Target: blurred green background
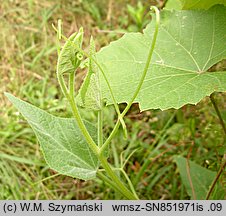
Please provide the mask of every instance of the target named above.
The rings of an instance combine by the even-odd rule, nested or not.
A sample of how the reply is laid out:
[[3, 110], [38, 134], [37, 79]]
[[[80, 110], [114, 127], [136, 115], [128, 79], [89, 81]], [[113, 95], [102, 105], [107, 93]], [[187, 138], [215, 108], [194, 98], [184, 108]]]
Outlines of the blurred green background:
[[[56, 35], [52, 27], [52, 23], [56, 24], [59, 18], [63, 20], [63, 33], [68, 36], [83, 26], [84, 30], [84, 47], [88, 46], [90, 35], [95, 38], [98, 50], [110, 42], [122, 36], [123, 32], [141, 31], [152, 18], [148, 15], [149, 5], [155, 5], [161, 8], [166, 4], [163, 0], [156, 1], [100, 0], [63, 0], [57, 1], [51, 0], [47, 1], [41, 0], [2, 0], [0, 6], [0, 130], [0, 199], [121, 199], [121, 195], [112, 190], [100, 180], [96, 180], [87, 182], [60, 175], [49, 169], [45, 162], [34, 134], [28, 124], [4, 96], [3, 92], [7, 91], [51, 113], [61, 116], [71, 117], [70, 110], [66, 109], [67, 103], [60, 91], [55, 74], [57, 58], [56, 41]], [[111, 162], [117, 167], [121, 161], [118, 155], [123, 152], [122, 157], [128, 156], [133, 150], [137, 149], [125, 168], [132, 180], [141, 199], [189, 199], [184, 187], [181, 182], [180, 176], [171, 156], [180, 155], [186, 157], [191, 149], [191, 160], [202, 166], [214, 171], [218, 171], [224, 150], [223, 145], [225, 141], [222, 134], [222, 130], [210, 101], [206, 98], [196, 106], [188, 105], [179, 110], [162, 111], [158, 110], [140, 113], [137, 104], [133, 105], [126, 118], [129, 134], [129, 141], [123, 140], [123, 134], [120, 130], [112, 145]], [[109, 133], [114, 125], [116, 117], [113, 107], [108, 107], [105, 111], [105, 135]], [[226, 110], [225, 94], [218, 94], [217, 100], [222, 110]], [[95, 121], [96, 116], [92, 113], [86, 113], [81, 109], [84, 118]], [[82, 70], [77, 75], [78, 84], [82, 82], [85, 74]], [[144, 162], [147, 170], [142, 171]], [[226, 112], [223, 112], [225, 118]]]

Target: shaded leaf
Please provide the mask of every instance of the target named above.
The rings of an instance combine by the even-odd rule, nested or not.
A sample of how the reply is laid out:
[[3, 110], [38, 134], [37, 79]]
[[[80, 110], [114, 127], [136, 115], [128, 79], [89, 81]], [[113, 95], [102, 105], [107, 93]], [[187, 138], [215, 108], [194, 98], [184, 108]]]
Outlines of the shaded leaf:
[[[161, 24], [151, 64], [140, 92], [135, 100], [140, 106], [140, 110], [154, 109], [161, 108], [159, 109], [179, 108], [186, 104], [197, 104], [201, 99], [215, 91], [221, 92], [226, 90], [226, 72], [205, 72], [212, 66], [226, 57], [226, 42], [225, 38], [226, 28], [226, 8], [221, 6], [215, 6], [209, 10], [201, 11], [168, 11], [166, 10], [161, 13]], [[127, 102], [131, 99], [143, 71], [154, 30], [155, 25], [154, 21], [148, 25], [143, 34], [139, 33], [127, 33], [120, 39], [112, 43], [97, 53], [97, 57], [103, 68], [113, 90], [114, 95], [118, 103]], [[100, 76], [102, 94], [109, 104], [113, 103], [106, 84], [102, 76]]]
[[[200, 200], [201, 199], [205, 199], [209, 189], [217, 173], [202, 167], [191, 161], [189, 161], [190, 170], [189, 170], [192, 183], [196, 197], [196, 199]], [[187, 170], [186, 165], [186, 159], [181, 156], [174, 156], [174, 159], [177, 165], [183, 183], [186, 189], [189, 196], [193, 199], [194, 199], [192, 192], [191, 184], [190, 184]]]
[[95, 44], [93, 39], [91, 36], [89, 55], [92, 57], [88, 59], [88, 71], [86, 76], [80, 89], [77, 97], [76, 98], [76, 102], [81, 106], [88, 109], [95, 110], [100, 110], [101, 108], [101, 103], [100, 88], [99, 79], [98, 68], [91, 58], [95, 59], [96, 57], [96, 53]]
[[208, 9], [213, 6], [217, 4], [221, 4], [226, 5], [226, 0], [180, 0], [182, 7], [182, 9], [186, 10], [197, 9]]
[[[46, 161], [49, 166], [53, 169], [62, 174], [81, 179], [86, 180], [90, 179], [95, 178], [98, 167], [98, 160], [89, 147], [82, 135], [79, 128], [76, 123], [74, 119], [56, 117], [36, 107], [17, 98], [10, 94], [6, 93], [7, 97], [22, 114], [28, 122], [33, 129], [38, 139]], [[85, 121], [86, 126], [94, 140], [97, 140], [96, 135], [96, 128], [91, 124]]]

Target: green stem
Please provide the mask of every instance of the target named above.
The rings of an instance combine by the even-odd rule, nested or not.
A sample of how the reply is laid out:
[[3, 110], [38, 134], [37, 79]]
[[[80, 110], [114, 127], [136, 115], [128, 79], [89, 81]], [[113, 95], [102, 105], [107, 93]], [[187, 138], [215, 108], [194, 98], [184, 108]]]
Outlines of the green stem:
[[59, 75], [57, 72], [57, 76], [58, 82], [60, 85], [61, 90], [66, 98], [69, 96], [67, 87], [66, 86], [62, 75]]
[[77, 106], [74, 100], [74, 98], [68, 98], [70, 104], [72, 109], [73, 113], [74, 116], [77, 121], [79, 127], [81, 131], [87, 142], [93, 151], [98, 157], [99, 154], [99, 149], [96, 144], [93, 140], [86, 128], [86, 127], [83, 122], [78, 110]]
[[[100, 64], [95, 60], [97, 59], [95, 59], [87, 53], [74, 43], [72, 41], [68, 40], [68, 38], [64, 35], [61, 33], [62, 38], [65, 40], [70, 42], [72, 46], [73, 46], [81, 53], [88, 58], [90, 58], [97, 66], [100, 70], [102, 74], [109, 89], [111, 97], [112, 97], [113, 103], [116, 111], [119, 116], [120, 114], [120, 112], [119, 107], [113, 94], [113, 92], [110, 84], [105, 74], [103, 69]], [[52, 25], [52, 26], [57, 33], [58, 31], [54, 25]], [[123, 121], [122, 119], [121, 121]]]
[[[115, 99], [109, 82], [102, 68], [99, 63], [88, 54], [84, 52], [81, 48], [77, 47], [74, 43], [72, 43], [76, 48], [80, 52], [87, 57], [91, 58], [96, 64], [99, 68], [108, 86], [116, 111], [118, 115], [118, 119], [116, 124], [112, 132], [109, 137], [100, 149], [93, 140], [86, 128], [82, 120], [73, 96], [72, 91], [72, 85], [71, 81], [73, 77], [69, 77], [70, 82], [69, 93], [64, 81], [63, 76], [58, 74], [58, 80], [60, 84], [62, 90], [64, 94], [67, 98], [69, 102], [72, 109], [73, 114], [81, 131], [83, 135], [90, 147], [93, 151], [98, 157], [102, 165], [106, 172], [112, 180], [114, 182], [113, 186], [117, 185], [121, 193], [128, 199], [134, 200], [138, 199], [137, 195], [132, 193], [120, 180], [114, 172], [105, 158], [103, 153], [106, 148], [112, 139], [115, 135], [119, 127], [121, 122], [125, 128], [125, 124], [123, 118], [131, 106], [138, 94], [144, 81], [149, 66], [156, 41], [158, 31], [159, 19], [159, 10], [155, 7], [151, 7], [151, 9], [154, 9], [156, 14], [156, 26], [152, 43], [144, 70], [137, 88], [131, 100], [121, 115], [119, 108]], [[98, 136], [98, 143], [101, 144], [102, 136], [102, 130], [100, 133], [100, 128], [102, 128], [102, 119], [101, 114], [98, 118], [98, 129], [99, 127]], [[132, 185], [132, 191], [135, 191]], [[128, 182], [132, 184], [130, 180]]]
[[130, 188], [137, 200], [139, 200], [138, 195], [137, 195], [133, 185], [127, 174], [122, 167], [121, 171], [125, 177], [130, 187]]
[[100, 148], [103, 144], [103, 113], [102, 109], [98, 111], [98, 147]]
[[[121, 169], [119, 168], [120, 166], [119, 159], [116, 147], [115, 148], [115, 143], [112, 143], [111, 147], [112, 151], [112, 155], [114, 160], [114, 167], [115, 167], [117, 168], [113, 170], [116, 170]], [[120, 179], [120, 172], [117, 172], [117, 175]]]
[[114, 190], [119, 192], [121, 195], [121, 192], [119, 188], [116, 184], [103, 174], [101, 172], [97, 172], [97, 177], [99, 178], [104, 182], [114, 189]]
[[74, 99], [74, 94], [75, 88], [74, 90], [75, 77], [75, 73], [70, 73], [69, 76], [69, 93], [72, 99], [73, 97]]
[[126, 114], [130, 108], [132, 104], [137, 96], [141, 88], [147, 73], [151, 60], [154, 49], [156, 43], [158, 31], [160, 19], [160, 16], [158, 8], [154, 6], [152, 6], [151, 9], [155, 10], [156, 16], [156, 22], [155, 31], [153, 37], [152, 42], [148, 55], [144, 69], [140, 80], [135, 92], [130, 101], [127, 105], [123, 112], [118, 116], [118, 118], [117, 122], [112, 131], [110, 135], [103, 145], [100, 151], [103, 152], [109, 144], [117, 132], [118, 129], [120, 124], [119, 124], [121, 120]]
[[102, 155], [100, 155], [99, 158], [100, 161], [107, 174], [108, 174], [114, 183], [116, 184], [120, 191], [127, 199], [132, 200], [137, 200], [138, 198], [134, 196], [134, 194], [130, 192], [126, 186], [125, 186], [114, 172], [108, 163], [106, 158]]
[[154, 49], [156, 43], [158, 31], [159, 28], [160, 16], [158, 8], [154, 6], [153, 5], [150, 9], [155, 11], [156, 15], [156, 22], [155, 31], [153, 37], [152, 42], [148, 55], [143, 73], [140, 80], [135, 92], [129, 103], [128, 103], [126, 107], [122, 113], [122, 118], [123, 118], [130, 108], [132, 104], [136, 98], [141, 89], [143, 83], [147, 73], [151, 60]]
[[[82, 120], [80, 115], [76, 104], [74, 98], [71, 98], [65, 85], [65, 83], [63, 77], [59, 75], [58, 77], [59, 83], [64, 94], [68, 100], [72, 109], [73, 114], [82, 133], [90, 147], [97, 156], [106, 172], [117, 186], [118, 187], [120, 192], [128, 199], [134, 200], [138, 198], [134, 196], [120, 180], [116, 174], [114, 172], [108, 163], [105, 157], [99, 152], [99, 148], [96, 145], [86, 128]], [[113, 187], [115, 186], [113, 185], [112, 185]]]
[[61, 88], [65, 96], [68, 100], [70, 104], [72, 111], [73, 114], [82, 133], [86, 141], [89, 145], [90, 147], [97, 156], [99, 155], [99, 149], [96, 144], [93, 140], [85, 126], [79, 113], [77, 106], [75, 102], [74, 97], [72, 98], [68, 91], [66, 86], [62, 75], [57, 74], [58, 80]]
[[213, 94], [211, 94], [210, 97], [210, 99], [214, 107], [218, 117], [221, 125], [223, 129], [225, 136], [226, 134], [226, 127], [223, 119], [220, 112], [217, 104], [214, 98]]
[[106, 148], [107, 148], [111, 141], [115, 136], [117, 132], [120, 125], [120, 123], [119, 119], [118, 119], [111, 133], [107, 139], [102, 146], [100, 150], [100, 153], [104, 152]]

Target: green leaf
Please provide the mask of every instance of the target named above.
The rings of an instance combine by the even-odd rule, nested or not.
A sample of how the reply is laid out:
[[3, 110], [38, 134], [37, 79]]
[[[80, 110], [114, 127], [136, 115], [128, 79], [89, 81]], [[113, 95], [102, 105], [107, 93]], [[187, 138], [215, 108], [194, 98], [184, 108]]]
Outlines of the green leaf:
[[90, 43], [90, 47], [89, 54], [91, 58], [89, 58], [88, 63], [88, 72], [80, 89], [79, 92], [78, 96], [76, 97], [76, 101], [78, 105], [88, 109], [95, 110], [100, 110], [101, 108], [101, 101], [100, 90], [99, 77], [98, 68], [96, 64], [91, 60], [96, 58], [96, 53], [95, 44], [93, 39], [91, 36]]
[[226, 0], [179, 0], [181, 1], [182, 9], [186, 10], [197, 9], [208, 9], [213, 6], [217, 4], [221, 4], [226, 5]]
[[[192, 183], [196, 197], [196, 199], [200, 200], [201, 199], [205, 199], [205, 198], [212, 183], [217, 173], [202, 167], [191, 161], [189, 161], [189, 165], [190, 167], [189, 171]], [[177, 165], [183, 183], [186, 189], [189, 196], [193, 199], [194, 199], [188, 173], [186, 163], [186, 159], [180, 156], [174, 156], [174, 159]]]
[[[46, 161], [49, 166], [53, 169], [62, 174], [81, 179], [86, 180], [95, 178], [98, 167], [98, 160], [97, 158], [89, 147], [79, 129], [74, 119], [56, 117], [36, 107], [17, 98], [10, 94], [6, 93], [7, 97], [22, 114], [28, 122], [33, 129], [38, 139]], [[87, 128], [91, 134], [94, 139], [97, 140], [96, 133], [97, 133], [96, 129], [91, 123], [85, 122]]]
[[226, 0], [168, 0], [165, 7], [167, 9], [184, 10], [202, 9], [208, 9], [217, 4], [221, 4], [226, 5]]
[[81, 27], [78, 33], [77, 32], [71, 35], [68, 40], [64, 45], [60, 53], [57, 63], [57, 73], [61, 75], [67, 73], [74, 73], [75, 71], [79, 66], [83, 57], [81, 53], [79, 53], [73, 45], [72, 42], [80, 47], [82, 46], [83, 36], [83, 30]]
[[165, 9], [170, 9], [181, 10], [182, 9], [181, 0], [167, 0], [166, 4], [164, 8]]
[[[205, 97], [216, 91], [221, 92], [226, 90], [226, 72], [205, 72], [212, 66], [226, 57], [226, 42], [225, 38], [226, 26], [226, 8], [221, 6], [216, 6], [206, 11], [168, 11], [166, 10], [161, 13], [161, 24], [151, 64], [140, 92], [135, 100], [140, 106], [140, 110], [179, 108], [186, 104], [195, 104]], [[148, 51], [154, 31], [155, 23], [151, 22], [144, 31], [144, 34], [138, 33], [127, 33], [120, 39], [112, 43], [97, 53], [97, 57], [103, 68], [109, 81], [116, 99], [117, 103], [128, 102], [131, 98], [142, 74], [146, 60]], [[102, 76], [100, 76], [102, 95], [107, 100], [107, 104], [113, 104], [112, 100], [106, 84]]]

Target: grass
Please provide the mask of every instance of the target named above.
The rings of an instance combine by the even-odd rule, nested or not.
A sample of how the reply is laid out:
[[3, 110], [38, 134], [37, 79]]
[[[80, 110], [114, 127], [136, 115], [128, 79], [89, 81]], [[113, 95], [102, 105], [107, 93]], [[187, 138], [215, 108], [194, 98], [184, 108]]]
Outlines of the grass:
[[[32, 130], [19, 114], [4, 97], [3, 92], [7, 91], [51, 113], [67, 117], [71, 116], [70, 110], [66, 110], [67, 104], [61, 93], [55, 77], [56, 61], [57, 56], [55, 34], [51, 26], [60, 17], [63, 21], [64, 30], [66, 35], [78, 30], [81, 25], [85, 27], [85, 44], [87, 46], [91, 33], [96, 40], [98, 49], [122, 35], [117, 33], [127, 30], [136, 29], [136, 23], [127, 10], [127, 2], [137, 8], [137, 1], [127, 1], [117, 0], [117, 4], [110, 0], [102, 4], [100, 0], [90, 1], [86, 0], [80, 1], [43, 1], [21, 0], [14, 4], [4, 1], [0, 6], [0, 25], [1, 29], [0, 44], [0, 83], [0, 199], [122, 199], [121, 195], [109, 189], [107, 185], [99, 180], [86, 182], [59, 175], [48, 168], [44, 160], [42, 153]], [[127, 115], [126, 122], [129, 132], [129, 141], [123, 140], [123, 132], [119, 131], [118, 135], [112, 143], [112, 153], [110, 159], [115, 166], [119, 167], [121, 160], [125, 160], [132, 152], [136, 150], [125, 167], [135, 185], [141, 199], [185, 199], [189, 198], [182, 183], [175, 164], [172, 160], [173, 155], [181, 155], [187, 157], [191, 145], [193, 145], [191, 159], [201, 165], [215, 171], [219, 169], [221, 158], [225, 150], [222, 145], [226, 143], [222, 131], [210, 100], [207, 98], [196, 106], [188, 105], [177, 111], [173, 110], [163, 111], [156, 110], [139, 113], [138, 107], [135, 103]], [[105, 112], [105, 130], [106, 136], [113, 127], [113, 121], [117, 119], [111, 106]], [[217, 100], [221, 110], [226, 110], [225, 94], [217, 94]], [[91, 113], [85, 117], [92, 121], [97, 117]], [[145, 172], [140, 172], [144, 163], [148, 164]], [[83, 80], [84, 72], [79, 72], [78, 79]], [[148, 3], [144, 3], [144, 7], [148, 8]], [[224, 178], [219, 179], [223, 185]], [[146, 17], [144, 23], [150, 18]], [[223, 111], [224, 120], [226, 115]]]

